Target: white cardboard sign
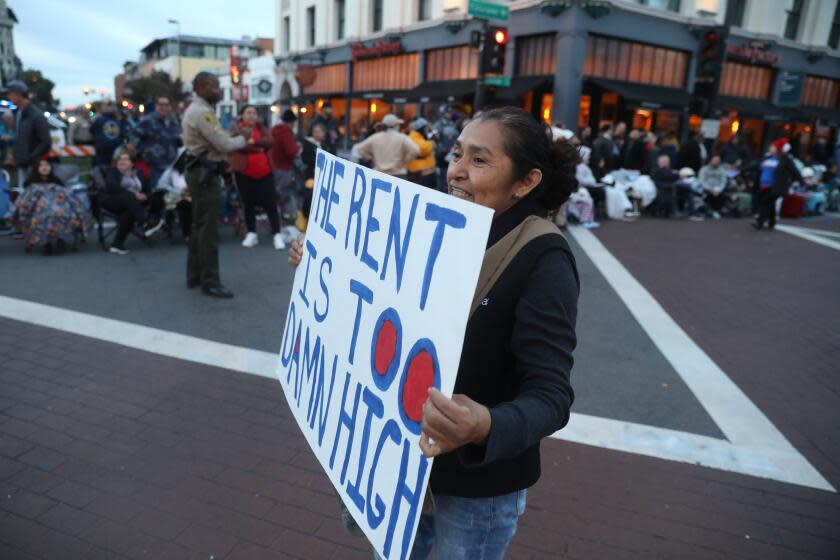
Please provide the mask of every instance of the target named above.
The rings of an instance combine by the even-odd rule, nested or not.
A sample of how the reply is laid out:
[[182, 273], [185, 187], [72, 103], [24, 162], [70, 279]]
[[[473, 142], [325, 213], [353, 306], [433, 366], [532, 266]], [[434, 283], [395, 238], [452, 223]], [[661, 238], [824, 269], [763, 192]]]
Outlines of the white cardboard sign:
[[481, 266], [492, 217], [492, 210], [377, 172], [319, 150], [310, 218], [303, 257], [296, 273], [283, 335], [277, 374], [299, 426], [345, 504], [380, 556], [405, 559], [411, 550], [432, 463], [424, 458], [419, 447], [420, 421], [428, 387], [434, 386], [451, 396], [456, 377], [467, 319]]

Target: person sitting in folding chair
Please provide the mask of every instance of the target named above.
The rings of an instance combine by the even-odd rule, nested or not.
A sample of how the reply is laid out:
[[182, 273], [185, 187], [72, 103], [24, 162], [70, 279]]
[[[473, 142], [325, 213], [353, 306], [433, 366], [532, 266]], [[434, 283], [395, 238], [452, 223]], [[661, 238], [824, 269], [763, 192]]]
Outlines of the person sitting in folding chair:
[[128, 153], [122, 151], [115, 159], [115, 166], [107, 169], [105, 173], [105, 188], [102, 207], [116, 216], [118, 224], [117, 231], [109, 251], [113, 253], [123, 255], [129, 253], [125, 247], [125, 240], [134, 227], [144, 223], [146, 213], [143, 204], [149, 201], [148, 188], [134, 168], [133, 161]]

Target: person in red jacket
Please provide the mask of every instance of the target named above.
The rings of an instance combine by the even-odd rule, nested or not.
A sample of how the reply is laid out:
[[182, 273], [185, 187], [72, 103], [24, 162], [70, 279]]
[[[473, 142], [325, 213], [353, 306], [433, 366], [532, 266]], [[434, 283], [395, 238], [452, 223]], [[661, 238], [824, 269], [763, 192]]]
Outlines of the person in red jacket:
[[301, 153], [303, 147], [296, 141], [293, 127], [298, 118], [292, 110], [288, 109], [281, 114], [281, 122], [275, 125], [271, 130], [271, 136], [273, 140], [273, 144], [269, 154], [272, 167], [274, 171], [274, 185], [279, 201], [283, 204], [288, 195], [289, 188], [294, 181], [294, 161]]
[[260, 123], [254, 105], [245, 105], [240, 112], [240, 119], [232, 132], [234, 136], [244, 129], [250, 129], [250, 142], [244, 149], [233, 154], [230, 159], [231, 168], [234, 172], [236, 184], [243, 203], [247, 233], [242, 243], [243, 247], [250, 248], [259, 244], [256, 232], [256, 215], [255, 208], [259, 205], [266, 213], [272, 228], [274, 248], [278, 250], [285, 249], [285, 244], [280, 233], [280, 225], [272, 170], [268, 155], [273, 145], [273, 140], [269, 130]]

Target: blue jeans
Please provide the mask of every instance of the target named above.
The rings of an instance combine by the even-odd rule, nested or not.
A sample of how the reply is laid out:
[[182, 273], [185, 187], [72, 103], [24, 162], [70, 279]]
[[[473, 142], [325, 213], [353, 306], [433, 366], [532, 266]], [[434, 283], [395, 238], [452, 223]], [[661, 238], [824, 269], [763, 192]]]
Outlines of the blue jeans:
[[410, 556], [410, 560], [426, 560], [434, 549], [437, 559], [456, 560], [503, 560], [508, 546], [515, 534], [519, 517], [525, 512], [527, 489], [508, 494], [486, 498], [467, 498], [443, 495], [434, 495], [434, 511], [432, 515], [421, 515], [413, 547]]

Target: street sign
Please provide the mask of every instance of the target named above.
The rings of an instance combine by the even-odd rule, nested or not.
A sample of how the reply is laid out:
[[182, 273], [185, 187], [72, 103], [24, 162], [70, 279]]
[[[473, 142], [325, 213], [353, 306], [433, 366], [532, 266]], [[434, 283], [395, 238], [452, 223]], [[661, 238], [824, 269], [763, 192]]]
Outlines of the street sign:
[[501, 76], [491, 76], [485, 78], [485, 85], [490, 86], [505, 87], [509, 87], [511, 83], [511, 79], [509, 77]]
[[468, 5], [468, 15], [479, 18], [493, 19], [501, 21], [509, 21], [509, 10], [508, 6], [501, 5], [486, 1], [478, 0], [469, 0]]
[[779, 88], [779, 92], [777, 105], [789, 107], [794, 107], [799, 105], [802, 89], [804, 84], [805, 72], [786, 71], [782, 75]]

